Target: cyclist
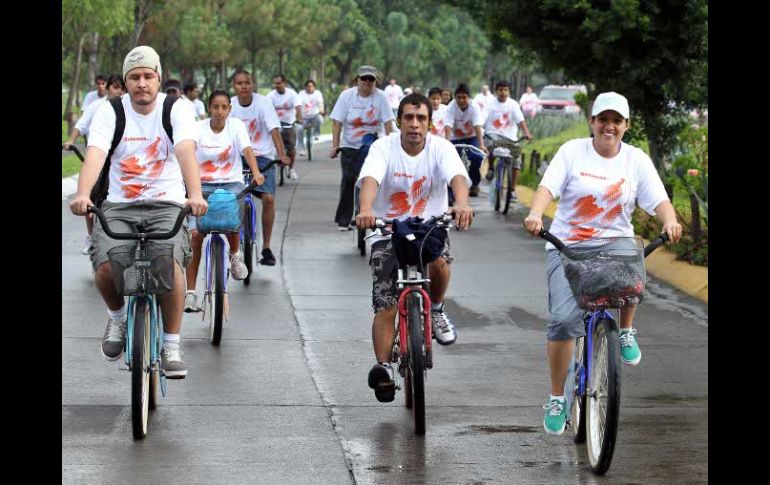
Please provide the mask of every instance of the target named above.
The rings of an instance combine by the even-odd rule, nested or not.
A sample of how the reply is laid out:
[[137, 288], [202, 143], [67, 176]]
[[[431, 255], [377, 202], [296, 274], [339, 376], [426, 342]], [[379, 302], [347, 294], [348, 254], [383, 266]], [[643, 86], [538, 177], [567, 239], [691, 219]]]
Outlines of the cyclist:
[[396, 79], [392, 77], [389, 79], [389, 83], [383, 90], [387, 98], [389, 105], [393, 112], [394, 116], [396, 115], [400, 101], [405, 95], [405, 93], [400, 86], [396, 84]]
[[371, 66], [362, 66], [358, 68], [357, 85], [342, 92], [338, 98], [331, 114], [333, 120], [331, 158], [335, 158], [341, 149], [340, 159], [342, 175], [339, 201], [335, 216], [335, 221], [340, 231], [352, 230], [352, 220], [354, 213], [354, 187], [370, 145], [377, 137], [384, 125], [385, 135], [390, 134], [393, 130], [394, 117], [383, 91], [374, 86], [378, 75], [377, 69]]
[[289, 170], [289, 175], [291, 179], [297, 179], [298, 175], [294, 168], [296, 153], [297, 134], [294, 126], [295, 122], [302, 123], [301, 104], [300, 100], [296, 92], [291, 88], [287, 87], [286, 80], [283, 75], [279, 74], [273, 77], [273, 89], [267, 96], [271, 101], [276, 112], [280, 122], [284, 124], [292, 124], [287, 128], [281, 128], [281, 136], [285, 150], [290, 159]]
[[[469, 177], [457, 153], [448, 141], [429, 133], [432, 110], [429, 100], [420, 94], [411, 94], [402, 99], [397, 114], [399, 131], [376, 141], [372, 146], [357, 181], [361, 211], [355, 218], [359, 228], [373, 227], [377, 218], [395, 218], [403, 220], [409, 217], [421, 217], [425, 219], [442, 216], [448, 209], [447, 184], [455, 191], [456, 203], [452, 209], [459, 228], [466, 229], [471, 225], [473, 214], [468, 202]], [[368, 381], [380, 402], [391, 402], [395, 396], [392, 390], [394, 371], [390, 364], [398, 297], [397, 278], [398, 263], [389, 238], [376, 238], [371, 248], [371, 265], [373, 276], [372, 298], [375, 315], [372, 326], [373, 346], [377, 362], [369, 372]], [[451, 345], [457, 337], [455, 328], [444, 311], [444, 295], [449, 283], [451, 258], [448, 239], [442, 256], [430, 264], [433, 333], [440, 345]]]
[[200, 94], [200, 90], [196, 84], [185, 84], [183, 88], [183, 93], [182, 98], [190, 101], [193, 103], [197, 119], [202, 120], [206, 118], [206, 110], [203, 102], [199, 98]]
[[105, 99], [107, 95], [108, 76], [104, 74], [97, 74], [95, 77], [95, 85], [96, 89], [91, 91], [87, 93], [83, 100], [82, 105], [82, 109], [83, 111], [94, 101], [98, 99]]
[[452, 100], [452, 93], [450, 88], [442, 88], [441, 95], [441, 103], [448, 106]]
[[[247, 128], [252, 148], [257, 159], [260, 170], [278, 155], [284, 165], [290, 165], [290, 159], [286, 155], [280, 132], [280, 123], [272, 102], [266, 97], [255, 92], [250, 73], [244, 70], [238, 70], [233, 79], [234, 90], [236, 95], [231, 98], [232, 108], [230, 116], [241, 120]], [[265, 182], [253, 190], [254, 195], [260, 199], [262, 204], [262, 222], [263, 244], [262, 257], [260, 264], [271, 266], [276, 265], [276, 260], [270, 248], [270, 244], [275, 215], [275, 169], [270, 169], [264, 174]]]
[[[482, 119], [481, 110], [477, 104], [470, 100], [470, 89], [466, 83], [460, 83], [455, 90], [455, 99], [449, 103], [445, 117], [445, 136], [455, 144], [469, 144], [477, 147], [483, 151], [487, 151], [482, 134]], [[480, 173], [480, 168], [483, 158], [472, 152], [467, 155], [471, 163], [469, 173], [472, 183], [469, 193], [471, 197], [477, 197], [479, 193]]]
[[[126, 91], [125, 85], [120, 75], [111, 75], [107, 81], [107, 96], [98, 99], [94, 102], [89, 104], [81, 117], [74, 126], [69, 139], [62, 144], [62, 148], [66, 150], [70, 147], [81, 134], [87, 137], [92, 119], [94, 114], [101, 105], [109, 99], [122, 96]], [[86, 217], [87, 232], [81, 254], [88, 255], [92, 244], [93, 219]]]
[[[223, 90], [216, 90], [210, 95], [208, 106], [212, 117], [197, 122], [198, 133], [196, 157], [200, 165], [203, 198], [208, 199], [209, 195], [219, 188], [236, 193], [241, 192], [245, 187], [243, 182], [241, 156], [245, 159], [258, 186], [264, 183], [265, 178], [259, 171], [246, 128], [241, 120], [229, 117], [232, 106], [227, 92]], [[187, 268], [187, 291], [185, 297], [185, 312], [200, 311], [195, 290], [204, 235], [196, 230], [197, 219], [191, 216], [189, 227], [192, 231], [191, 243], [193, 256], [190, 264]], [[248, 270], [239, 251], [240, 239], [238, 232], [232, 232], [227, 235], [230, 254], [231, 272], [234, 279], [242, 280], [248, 275]]]
[[[199, 171], [195, 155], [196, 132], [194, 114], [185, 103], [173, 103], [170, 114], [170, 121], [173, 132], [173, 145], [163, 125], [162, 117], [165, 94], [160, 93], [161, 64], [157, 53], [149, 46], [138, 46], [129, 52], [123, 63], [123, 73], [128, 93], [121, 101], [125, 115], [124, 131], [109, 161], [109, 193], [101, 209], [115, 231], [135, 230], [135, 225], [142, 225], [147, 232], [167, 231], [172, 227], [183, 204], [191, 206], [193, 215], [199, 216], [206, 212], [207, 204], [201, 195]], [[184, 228], [168, 241], [174, 245], [174, 290], [159, 296], [164, 325], [162, 360], [164, 374], [169, 378], [184, 378], [188, 372], [180, 350], [180, 332], [184, 299], [184, 283], [183, 269], [188, 265], [191, 255], [188, 230]], [[107, 251], [127, 243], [107, 237], [100, 225], [95, 224], [91, 256], [97, 288], [108, 307], [109, 317], [101, 347], [103, 356], [110, 361], [118, 360], [124, 348], [126, 331], [126, 307], [123, 296], [116, 292]], [[78, 191], [69, 206], [75, 215], [86, 215], [88, 207], [94, 205], [89, 196], [109, 153], [117, 123], [116, 112], [111, 105], [103, 104], [96, 113], [92, 122], [85, 159], [78, 181]]]
[[304, 150], [304, 130], [309, 129], [313, 130], [312, 135], [317, 142], [319, 136], [325, 113], [324, 104], [324, 99], [321, 91], [317, 90], [313, 80], [307, 80], [305, 84], [305, 89], [299, 92], [299, 97], [302, 123], [298, 130], [297, 145], [300, 149], [301, 154], [305, 155]]
[[533, 92], [532, 86], [527, 86], [526, 91], [521, 97], [519, 101], [522, 111], [526, 118], [533, 118], [536, 116], [538, 104], [538, 98], [537, 94]]
[[488, 107], [490, 102], [494, 99], [494, 95], [490, 91], [488, 85], [483, 84], [481, 90], [473, 99], [479, 106], [481, 110], [482, 116], [482, 122], [486, 122], [488, 115]]
[[437, 87], [429, 88], [428, 97], [431, 103], [432, 111], [432, 125], [430, 133], [435, 136], [445, 138], [445, 133], [444, 129], [445, 123], [444, 119], [447, 111], [447, 106], [441, 103], [441, 89]]
[[[495, 133], [515, 141], [518, 132], [517, 125], [524, 131], [526, 139], [530, 140], [533, 138], [530, 132], [518, 103], [514, 100], [509, 98], [510, 92], [510, 84], [506, 81], [499, 81], [494, 85], [497, 96], [488, 106], [488, 117], [485, 124], [485, 133]], [[510, 184], [513, 189], [511, 193], [511, 201], [519, 201], [515, 191], [517, 177], [522, 167], [521, 155], [514, 162]], [[494, 176], [494, 156], [490, 153], [488, 154], [489, 168], [486, 175], [486, 179], [491, 181]]]
[[[525, 230], [537, 236], [543, 228], [542, 213], [554, 197], [561, 198], [549, 232], [565, 242], [574, 242], [597, 237], [634, 237], [631, 215], [637, 205], [660, 220], [672, 243], [679, 240], [682, 230], [662, 183], [650, 159], [642, 150], [621, 141], [629, 125], [629, 107], [626, 97], [612, 91], [598, 95], [593, 105], [590, 121], [593, 137], [570, 140], [560, 147], [545, 173], [535, 194], [530, 212], [524, 222]], [[546, 243], [546, 272], [548, 285], [550, 320], [547, 333], [547, 349], [551, 380], [551, 394], [545, 407], [544, 426], [547, 433], [560, 434], [564, 431], [567, 412], [564, 393], [564, 385], [575, 344], [574, 339], [585, 335], [582, 310], [578, 307], [567, 280], [556, 248]], [[632, 326], [636, 305], [627, 305], [620, 310], [620, 332], [621, 360], [628, 365], [637, 365], [642, 357]]]

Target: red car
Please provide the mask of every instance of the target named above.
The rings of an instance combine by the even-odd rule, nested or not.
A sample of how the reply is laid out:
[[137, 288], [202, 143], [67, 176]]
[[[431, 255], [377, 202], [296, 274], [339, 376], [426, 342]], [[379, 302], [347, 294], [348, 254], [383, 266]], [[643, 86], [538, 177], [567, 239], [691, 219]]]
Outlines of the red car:
[[544, 87], [539, 95], [538, 106], [538, 114], [571, 115], [576, 116], [581, 113], [581, 109], [575, 101], [574, 97], [578, 92], [587, 93], [585, 85], [574, 85], [564, 86], [550, 85]]

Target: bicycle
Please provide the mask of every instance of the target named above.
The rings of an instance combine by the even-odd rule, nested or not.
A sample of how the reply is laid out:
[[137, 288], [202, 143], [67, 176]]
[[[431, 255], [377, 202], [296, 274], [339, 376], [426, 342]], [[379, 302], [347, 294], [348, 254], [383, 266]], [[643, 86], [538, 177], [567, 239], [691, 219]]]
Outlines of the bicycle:
[[304, 142], [307, 153], [308, 161], [312, 161], [312, 149], [314, 137], [320, 132], [320, 123], [318, 123], [320, 114], [308, 119], [304, 118], [301, 125], [304, 137]]
[[143, 439], [147, 434], [150, 409], [156, 409], [158, 381], [163, 397], [167, 395], [166, 379], [161, 366], [161, 350], [163, 346], [163, 334], [162, 315], [156, 294], [169, 292], [173, 289], [174, 271], [173, 244], [167, 243], [146, 244], [150, 240], [166, 240], [172, 238], [180, 230], [185, 216], [192, 212], [189, 206], [182, 207], [172, 229], [165, 233], [146, 233], [138, 226], [138, 232], [116, 233], [111, 230], [101, 209], [92, 205], [87, 210], [98, 218], [105, 233], [113, 239], [122, 240], [136, 240], [137, 244], [117, 246], [109, 251], [108, 255], [112, 268], [113, 281], [119, 294], [128, 296], [126, 339], [124, 351], [126, 365], [131, 372], [131, 394], [132, 428], [134, 439]]
[[[247, 275], [243, 281], [244, 286], [249, 286], [254, 264], [254, 255], [258, 254], [257, 239], [257, 213], [253, 195], [251, 191], [244, 197], [244, 215], [243, 224], [240, 231], [240, 243], [244, 258], [244, 263], [247, 268]], [[249, 185], [252, 179], [252, 173], [250, 169], [243, 169], [244, 184]], [[265, 173], [273, 167], [273, 165], [280, 164], [281, 160], [273, 160], [260, 170], [261, 173]]]
[[[427, 265], [421, 264], [413, 265], [399, 263], [397, 286], [400, 291], [398, 299], [398, 318], [396, 322], [396, 334], [392, 351], [391, 362], [398, 367], [398, 372], [395, 376], [395, 389], [402, 389], [400, 377], [404, 379], [405, 407], [412, 410], [416, 435], [424, 435], [426, 431], [425, 420], [425, 383], [427, 370], [433, 368], [431, 307], [430, 290], [430, 279]], [[366, 238], [393, 234], [387, 227], [393, 223], [393, 219], [377, 218], [375, 222], [375, 231]], [[438, 218], [431, 218], [427, 223], [432, 224], [434, 228], [451, 228], [452, 216], [449, 212]]]
[[[494, 202], [493, 206], [495, 211], [500, 211], [504, 215], [508, 213], [509, 208], [513, 193], [516, 189], [512, 185], [514, 164], [521, 155], [521, 139], [513, 140], [498, 134], [493, 133], [489, 133], [484, 136], [489, 140], [488, 146], [492, 149], [492, 156], [496, 163], [493, 170], [494, 182], [492, 190], [494, 193]], [[499, 210], [502, 204], [503, 210]]]
[[[575, 443], [587, 443], [589, 462], [594, 473], [602, 475], [609, 469], [617, 439], [621, 394], [621, 375], [620, 348], [617, 322], [608, 309], [621, 307], [628, 303], [641, 303], [646, 279], [643, 259], [669, 239], [665, 233], [652, 241], [645, 248], [637, 238], [596, 238], [568, 245], [543, 229], [539, 235], [559, 249], [568, 280], [580, 308], [586, 310], [584, 317], [585, 337], [577, 338], [573, 359], [565, 384], [568, 414], [567, 426], [573, 429]], [[620, 247], [620, 240], [633, 240], [635, 248]]]
[[[292, 133], [288, 130], [294, 131], [294, 127], [297, 123], [296, 122], [292, 123], [280, 122], [281, 130], [281, 135], [287, 154], [290, 148], [294, 148], [296, 151], [296, 148], [289, 144], [287, 139], [288, 135], [284, 137], [284, 133]], [[283, 187], [284, 183], [284, 177], [289, 178], [288, 170], [289, 172], [290, 168], [288, 165], [280, 167], [279, 173], [279, 181], [278, 185]]]

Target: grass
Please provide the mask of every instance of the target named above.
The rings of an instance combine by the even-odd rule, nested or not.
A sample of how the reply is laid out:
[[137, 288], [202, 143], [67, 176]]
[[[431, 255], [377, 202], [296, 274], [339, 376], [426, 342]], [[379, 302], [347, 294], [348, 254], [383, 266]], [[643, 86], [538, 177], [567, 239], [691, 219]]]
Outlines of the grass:
[[62, 158], [62, 178], [68, 177], [75, 174], [79, 173], [82, 164], [75, 154], [71, 155], [68, 155]]

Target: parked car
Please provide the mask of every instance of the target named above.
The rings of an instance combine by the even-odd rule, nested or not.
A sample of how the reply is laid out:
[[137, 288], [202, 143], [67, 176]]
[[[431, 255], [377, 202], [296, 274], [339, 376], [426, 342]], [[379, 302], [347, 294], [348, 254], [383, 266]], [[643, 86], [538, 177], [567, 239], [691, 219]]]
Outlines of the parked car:
[[587, 93], [585, 85], [570, 85], [566, 86], [552, 85], [548, 85], [543, 88], [539, 96], [538, 105], [538, 114], [568, 115], [575, 116], [581, 114], [581, 109], [575, 101], [574, 97], [578, 92]]

